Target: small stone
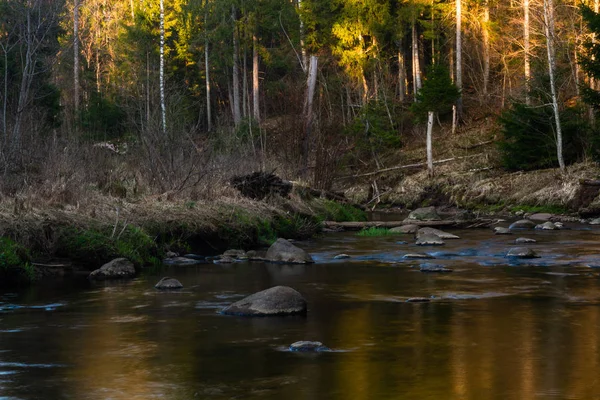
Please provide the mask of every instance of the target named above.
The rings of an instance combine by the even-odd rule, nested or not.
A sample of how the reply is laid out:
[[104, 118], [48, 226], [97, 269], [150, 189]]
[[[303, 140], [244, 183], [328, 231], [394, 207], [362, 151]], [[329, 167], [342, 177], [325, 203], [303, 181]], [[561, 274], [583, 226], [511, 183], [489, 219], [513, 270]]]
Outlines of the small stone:
[[596, 219], [592, 219], [589, 223], [591, 225], [600, 225], [600, 218], [594, 218]]
[[408, 220], [429, 221], [434, 221], [441, 220], [440, 216], [437, 213], [435, 207], [431, 206], [429, 207], [419, 208], [413, 211], [409, 214], [407, 218]]
[[173, 258], [168, 258], [163, 260], [164, 265], [165, 264], [172, 265], [193, 265], [202, 263], [202, 262], [206, 260], [204, 258], [200, 259], [194, 259], [186, 257], [177, 257]]
[[179, 254], [175, 252], [169, 251], [167, 251], [165, 255], [166, 258], [173, 258], [178, 257]]
[[456, 235], [448, 233], [438, 229], [427, 227], [423, 227], [418, 230], [417, 234], [417, 238], [424, 235], [434, 234], [442, 239], [460, 239], [460, 237]]
[[536, 258], [538, 257], [536, 253], [531, 249], [523, 247], [514, 247], [516, 248], [511, 248], [506, 255], [506, 257], [515, 258], [525, 258], [523, 259], [532, 258]]
[[530, 229], [534, 229], [536, 225], [533, 221], [527, 219], [523, 219], [515, 222], [510, 225], [509, 228], [511, 230], [517, 230], [521, 229], [523, 230]]
[[424, 303], [432, 301], [428, 298], [422, 297], [413, 297], [407, 299], [406, 302], [413, 303]]
[[182, 257], [189, 259], [199, 260], [200, 261], [204, 261], [206, 258], [207, 257], [195, 254], [186, 254]]
[[408, 242], [404, 241], [397, 241], [396, 244], [400, 245], [404, 245], [408, 244]]
[[133, 278], [135, 275], [135, 270], [134, 266], [128, 259], [124, 258], [117, 258], [105, 264], [100, 268], [90, 273], [87, 279], [94, 280], [103, 280], [122, 279]]
[[290, 345], [289, 350], [295, 352], [322, 352], [331, 351], [331, 349], [324, 345], [320, 342], [316, 341], [299, 341]]
[[428, 254], [420, 253], [408, 253], [403, 256], [404, 259], [434, 259], [435, 257]]
[[520, 237], [515, 240], [515, 244], [521, 244], [534, 243], [538, 242], [536, 240], [531, 238]]
[[531, 215], [527, 218], [533, 221], [545, 222], [550, 220], [553, 216], [553, 214], [547, 213], [535, 213]]
[[555, 227], [558, 229], [563, 229], [564, 227], [564, 226], [563, 222], [557, 221], [558, 222], [554, 222]]
[[535, 228], [537, 230], [556, 230], [557, 228], [555, 224], [553, 222], [547, 221], [542, 224], [536, 225]]
[[268, 250], [265, 257], [267, 261], [278, 263], [301, 263], [299, 264], [313, 263], [314, 261], [310, 255], [304, 250], [294, 245], [287, 240], [280, 237]]
[[234, 249], [229, 249], [224, 252], [223, 255], [224, 256], [242, 260], [243, 259], [247, 259], [248, 257], [245, 251], [244, 250]]
[[443, 273], [452, 272], [453, 270], [449, 268], [444, 267], [443, 265], [426, 263], [420, 265], [420, 270], [421, 272], [430, 273]]
[[426, 234], [421, 236], [417, 239], [416, 244], [420, 246], [436, 246], [443, 245], [446, 243], [439, 236], [432, 234]]
[[410, 224], [406, 224], [408, 225], [404, 225], [392, 228], [388, 231], [395, 233], [404, 234], [414, 234], [418, 231], [420, 227], [418, 225]]
[[183, 288], [183, 286], [180, 281], [174, 278], [164, 277], [155, 285], [155, 288], [161, 290], [174, 290]]
[[339, 254], [334, 257], [334, 259], [347, 259], [351, 257], [347, 254], [341, 253], [343, 254]]
[[253, 294], [238, 301], [223, 309], [220, 313], [228, 315], [253, 316], [280, 316], [300, 314], [306, 314], [307, 308], [306, 301], [299, 292], [289, 287], [283, 286], [276, 286]]
[[512, 233], [509, 228], [503, 227], [495, 227], [494, 230], [495, 234], [498, 235], [511, 235]]
[[216, 264], [229, 264], [234, 263], [237, 261], [233, 258], [228, 256], [221, 256], [220, 258], [216, 259], [213, 260], [213, 263]]

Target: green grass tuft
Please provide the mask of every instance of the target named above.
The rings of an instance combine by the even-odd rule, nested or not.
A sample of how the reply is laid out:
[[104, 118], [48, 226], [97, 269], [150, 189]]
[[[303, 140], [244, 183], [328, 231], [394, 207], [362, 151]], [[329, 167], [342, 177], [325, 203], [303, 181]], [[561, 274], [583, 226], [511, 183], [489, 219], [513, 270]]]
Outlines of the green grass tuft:
[[364, 229], [358, 232], [357, 235], [359, 236], [374, 237], [381, 236], [385, 236], [398, 235], [399, 233], [391, 231], [387, 228], [375, 227], [369, 227], [371, 228]]

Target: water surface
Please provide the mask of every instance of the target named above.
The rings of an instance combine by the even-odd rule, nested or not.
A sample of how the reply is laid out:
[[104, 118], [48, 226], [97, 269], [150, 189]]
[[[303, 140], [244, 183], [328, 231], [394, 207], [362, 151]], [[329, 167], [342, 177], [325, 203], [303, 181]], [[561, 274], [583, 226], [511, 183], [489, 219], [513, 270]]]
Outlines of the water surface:
[[[575, 229], [557, 232], [526, 232], [510, 236], [495, 236], [489, 230], [451, 231], [462, 237], [441, 247], [416, 247], [409, 236], [366, 238], [350, 233], [330, 234], [298, 245], [311, 251], [317, 263], [306, 266], [248, 263], [170, 267], [157, 275], [144, 275], [130, 282], [91, 284], [81, 279], [67, 279], [0, 296], [0, 399], [345, 399], [600, 399], [600, 270], [587, 265], [600, 265], [600, 231]], [[248, 318], [219, 315], [218, 310], [241, 297], [275, 285], [289, 285], [302, 292], [310, 308], [306, 317]], [[518, 235], [536, 238], [540, 242], [531, 245], [542, 257], [518, 263], [503, 256]], [[426, 262], [441, 264], [455, 270], [448, 274], [429, 274], [418, 272], [419, 261], [402, 259], [404, 254], [424, 251], [437, 258]], [[298, 354], [284, 350], [296, 340], [319, 340], [335, 351], [316, 354]], [[177, 277], [186, 287], [177, 293], [160, 293], [152, 287], [164, 275]], [[430, 303], [406, 303], [410, 297], [430, 297]], [[338, 253], [350, 254], [350, 260], [333, 260]]]

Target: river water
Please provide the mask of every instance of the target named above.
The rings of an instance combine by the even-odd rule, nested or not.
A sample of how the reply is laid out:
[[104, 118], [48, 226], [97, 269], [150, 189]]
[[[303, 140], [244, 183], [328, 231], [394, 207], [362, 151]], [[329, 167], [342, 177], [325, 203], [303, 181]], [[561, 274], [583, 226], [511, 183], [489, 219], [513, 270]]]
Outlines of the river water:
[[[317, 263], [303, 266], [246, 263], [174, 267], [127, 282], [93, 284], [82, 278], [68, 278], [20, 291], [0, 294], [0, 399], [464, 399], [482, 400], [571, 399], [600, 399], [600, 270], [589, 266], [600, 265], [600, 231], [573, 225], [571, 230], [540, 232], [529, 231], [510, 236], [494, 236], [490, 230], [451, 231], [462, 239], [446, 241], [446, 246], [418, 248], [411, 238], [400, 236], [365, 238], [350, 232], [332, 234], [297, 244], [311, 252]], [[302, 292], [310, 306], [306, 317], [250, 318], [219, 315], [218, 310], [241, 297], [275, 285], [288, 285]], [[531, 246], [542, 257], [518, 264], [503, 256], [519, 234], [539, 240]], [[428, 261], [455, 269], [447, 274], [421, 273], [417, 267], [421, 261], [405, 261], [403, 254], [423, 251], [437, 257]], [[298, 340], [319, 340], [334, 351], [314, 354], [288, 352], [286, 347]], [[176, 293], [157, 292], [152, 286], [164, 275], [178, 278], [186, 288]], [[405, 300], [415, 296], [431, 298], [430, 303], [410, 303]], [[333, 260], [338, 253], [350, 254], [350, 260]]]

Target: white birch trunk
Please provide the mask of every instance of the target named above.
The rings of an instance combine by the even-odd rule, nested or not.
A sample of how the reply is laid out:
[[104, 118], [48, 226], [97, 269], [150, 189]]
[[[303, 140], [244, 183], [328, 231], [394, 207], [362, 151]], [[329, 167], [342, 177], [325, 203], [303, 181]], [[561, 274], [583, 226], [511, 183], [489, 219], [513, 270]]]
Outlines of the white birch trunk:
[[74, 107], [75, 115], [77, 116], [79, 110], [80, 104], [80, 95], [79, 90], [80, 86], [79, 71], [80, 67], [79, 66], [79, 0], [74, 0], [73, 19], [73, 58], [74, 56], [73, 65], [73, 76], [74, 98]]
[[253, 69], [252, 74], [253, 114], [254, 119], [260, 124], [259, 92], [259, 66], [258, 47], [258, 43], [256, 35], [253, 35]]
[[483, 58], [484, 56], [483, 65], [483, 94], [486, 99], [488, 95], [488, 91], [490, 72], [490, 43], [489, 28], [490, 18], [489, 5], [489, 1], [485, 1], [484, 7], [483, 24]]
[[434, 121], [434, 117], [435, 113], [433, 111], [429, 111], [428, 114], [426, 140], [427, 164], [428, 174], [430, 178], [434, 175], [433, 166], [432, 143], [432, 134]]
[[414, 11], [412, 21], [412, 60], [413, 82], [413, 91], [414, 101], [416, 101], [418, 91], [422, 88], [421, 76], [421, 72], [419, 60], [419, 51], [417, 31], [416, 24], [416, 11]]
[[[205, 46], [204, 53], [205, 75], [206, 99], [207, 126], [207, 131], [210, 132], [212, 131], [212, 126], [211, 103], [211, 91], [210, 76], [209, 53], [209, 46], [208, 35], [205, 30]], [[205, 13], [205, 27], [206, 25], [207, 17]]]
[[[456, 10], [455, 14], [456, 22], [456, 45], [455, 58], [456, 68], [455, 85], [462, 93], [462, 12], [461, 7], [462, 0], [456, 0]], [[459, 96], [453, 109], [452, 133], [456, 133], [456, 128], [462, 117], [462, 94]]]
[[235, 6], [232, 6], [233, 37], [233, 68], [232, 75], [233, 105], [233, 114], [234, 124], [236, 127], [240, 125], [241, 121], [240, 87], [239, 66], [238, 56], [239, 50], [239, 43], [238, 39], [237, 30], [236, 17]]
[[523, 11], [524, 15], [523, 20], [523, 30], [524, 62], [525, 93], [525, 101], [527, 105], [530, 105], [531, 101], [529, 93], [530, 91], [531, 71], [530, 62], [530, 29], [529, 0], [523, 0]]
[[302, 175], [308, 176], [308, 166], [310, 150], [312, 123], [313, 125], [313, 103], [316, 90], [318, 63], [318, 57], [315, 55], [311, 55], [309, 59], [309, 65], [307, 79], [307, 86], [305, 103], [304, 108], [304, 133], [302, 153]]
[[[305, 45], [304, 36], [304, 24], [302, 18], [300, 18], [300, 36], [301, 58], [301, 67], [304, 73], [307, 73], [308, 63], [308, 56]], [[299, 10], [301, 9], [302, 5], [302, 0], [297, 0], [297, 5]]]
[[544, 0], [544, 10], [545, 32], [547, 46], [548, 68], [549, 70], [550, 84], [552, 99], [552, 103], [556, 126], [556, 136], [557, 158], [561, 172], [565, 172], [565, 166], [563, 157], [562, 140], [562, 133], [559, 112], [558, 100], [555, 79], [555, 63], [554, 40], [554, 11], [553, 0]]
[[167, 130], [166, 117], [166, 106], [165, 93], [164, 70], [164, 51], [165, 39], [164, 16], [164, 0], [160, 0], [160, 70], [159, 74], [160, 82], [160, 96], [162, 131], [163, 135], [165, 135]]

